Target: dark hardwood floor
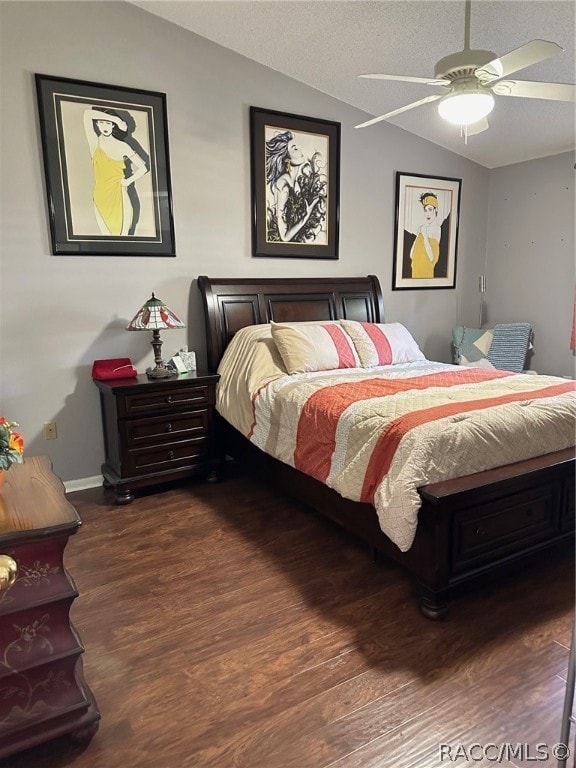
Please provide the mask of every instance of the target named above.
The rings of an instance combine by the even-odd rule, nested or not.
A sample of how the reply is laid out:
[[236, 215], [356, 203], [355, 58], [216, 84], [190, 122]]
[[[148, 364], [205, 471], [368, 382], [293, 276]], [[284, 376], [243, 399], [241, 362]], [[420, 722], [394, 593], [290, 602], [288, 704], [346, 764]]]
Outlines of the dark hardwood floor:
[[99, 489], [69, 494], [84, 523], [66, 550], [66, 564], [80, 592], [71, 613], [85, 647], [84, 669], [102, 714], [100, 729], [88, 747], [82, 748], [64, 738], [5, 760], [2, 768], [328, 768], [433, 768], [451, 765], [493, 766], [495, 751], [465, 759], [460, 750], [474, 744], [523, 745], [523, 753], [506, 754], [497, 766], [556, 766], [555, 759], [533, 761], [539, 744], [555, 745], [559, 736], [574, 607], [574, 565], [571, 551], [454, 601], [446, 621], [433, 623], [420, 616], [410, 580], [395, 566], [384, 561], [373, 564], [364, 547], [305, 508], [236, 470], [221, 484], [189, 484], [138, 497], [129, 507], [114, 506], [111, 492]]

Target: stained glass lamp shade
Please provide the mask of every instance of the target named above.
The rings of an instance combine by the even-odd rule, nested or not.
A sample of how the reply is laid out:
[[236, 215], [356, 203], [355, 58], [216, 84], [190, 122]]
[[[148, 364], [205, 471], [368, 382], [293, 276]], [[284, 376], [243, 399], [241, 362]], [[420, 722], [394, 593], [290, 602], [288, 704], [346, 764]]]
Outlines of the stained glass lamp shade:
[[134, 331], [143, 331], [152, 330], [153, 336], [151, 344], [154, 350], [155, 367], [146, 371], [149, 378], [163, 378], [176, 376], [177, 372], [167, 367], [162, 358], [161, 353], [162, 341], [160, 337], [160, 330], [166, 329], [185, 328], [185, 324], [159, 299], [152, 292], [152, 297], [144, 304], [127, 326], [127, 330]]

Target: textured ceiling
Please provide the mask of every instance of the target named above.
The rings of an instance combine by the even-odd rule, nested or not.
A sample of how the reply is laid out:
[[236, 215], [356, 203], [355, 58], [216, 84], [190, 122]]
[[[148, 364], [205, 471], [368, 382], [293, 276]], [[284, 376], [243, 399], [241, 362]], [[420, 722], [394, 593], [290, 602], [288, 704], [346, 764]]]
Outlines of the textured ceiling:
[[[136, 0], [135, 5], [366, 112], [357, 122], [389, 111], [439, 91], [427, 85], [358, 79], [357, 74], [375, 72], [432, 77], [436, 60], [464, 48], [464, 0], [247, 0]], [[391, 123], [490, 168], [554, 154], [575, 148], [575, 104], [523, 98], [497, 97], [488, 131], [468, 138], [466, 146], [460, 136], [459, 128], [446, 124], [437, 114], [436, 104], [425, 105], [391, 119]], [[557, 56], [513, 74], [516, 79], [571, 83], [575, 78], [575, 3], [571, 0], [474, 0], [471, 12], [471, 48], [489, 49], [500, 56], [535, 38], [556, 42], [565, 50]], [[378, 125], [358, 130], [381, 131]]]

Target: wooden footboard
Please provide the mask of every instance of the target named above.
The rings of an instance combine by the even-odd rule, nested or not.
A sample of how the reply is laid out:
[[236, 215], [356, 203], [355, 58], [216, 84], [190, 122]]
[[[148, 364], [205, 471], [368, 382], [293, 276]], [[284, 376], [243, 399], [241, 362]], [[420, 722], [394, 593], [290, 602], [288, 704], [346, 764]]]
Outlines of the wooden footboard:
[[424, 502], [419, 515], [419, 529], [424, 537], [432, 529], [438, 545], [434, 572], [428, 571], [422, 583], [425, 597], [433, 605], [442, 603], [443, 598], [460, 585], [507, 570], [515, 563], [550, 548], [563, 541], [572, 541], [575, 524], [575, 461], [573, 448], [465, 477], [426, 486], [418, 490]]

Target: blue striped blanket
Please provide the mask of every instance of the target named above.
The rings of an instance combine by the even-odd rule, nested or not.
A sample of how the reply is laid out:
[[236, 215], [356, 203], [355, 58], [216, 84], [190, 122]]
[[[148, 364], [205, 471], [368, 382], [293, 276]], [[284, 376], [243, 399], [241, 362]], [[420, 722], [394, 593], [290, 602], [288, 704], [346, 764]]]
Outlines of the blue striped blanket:
[[531, 323], [508, 323], [506, 324], [497, 324], [494, 329], [494, 336], [486, 358], [498, 369], [516, 372], [523, 372], [531, 337]]

